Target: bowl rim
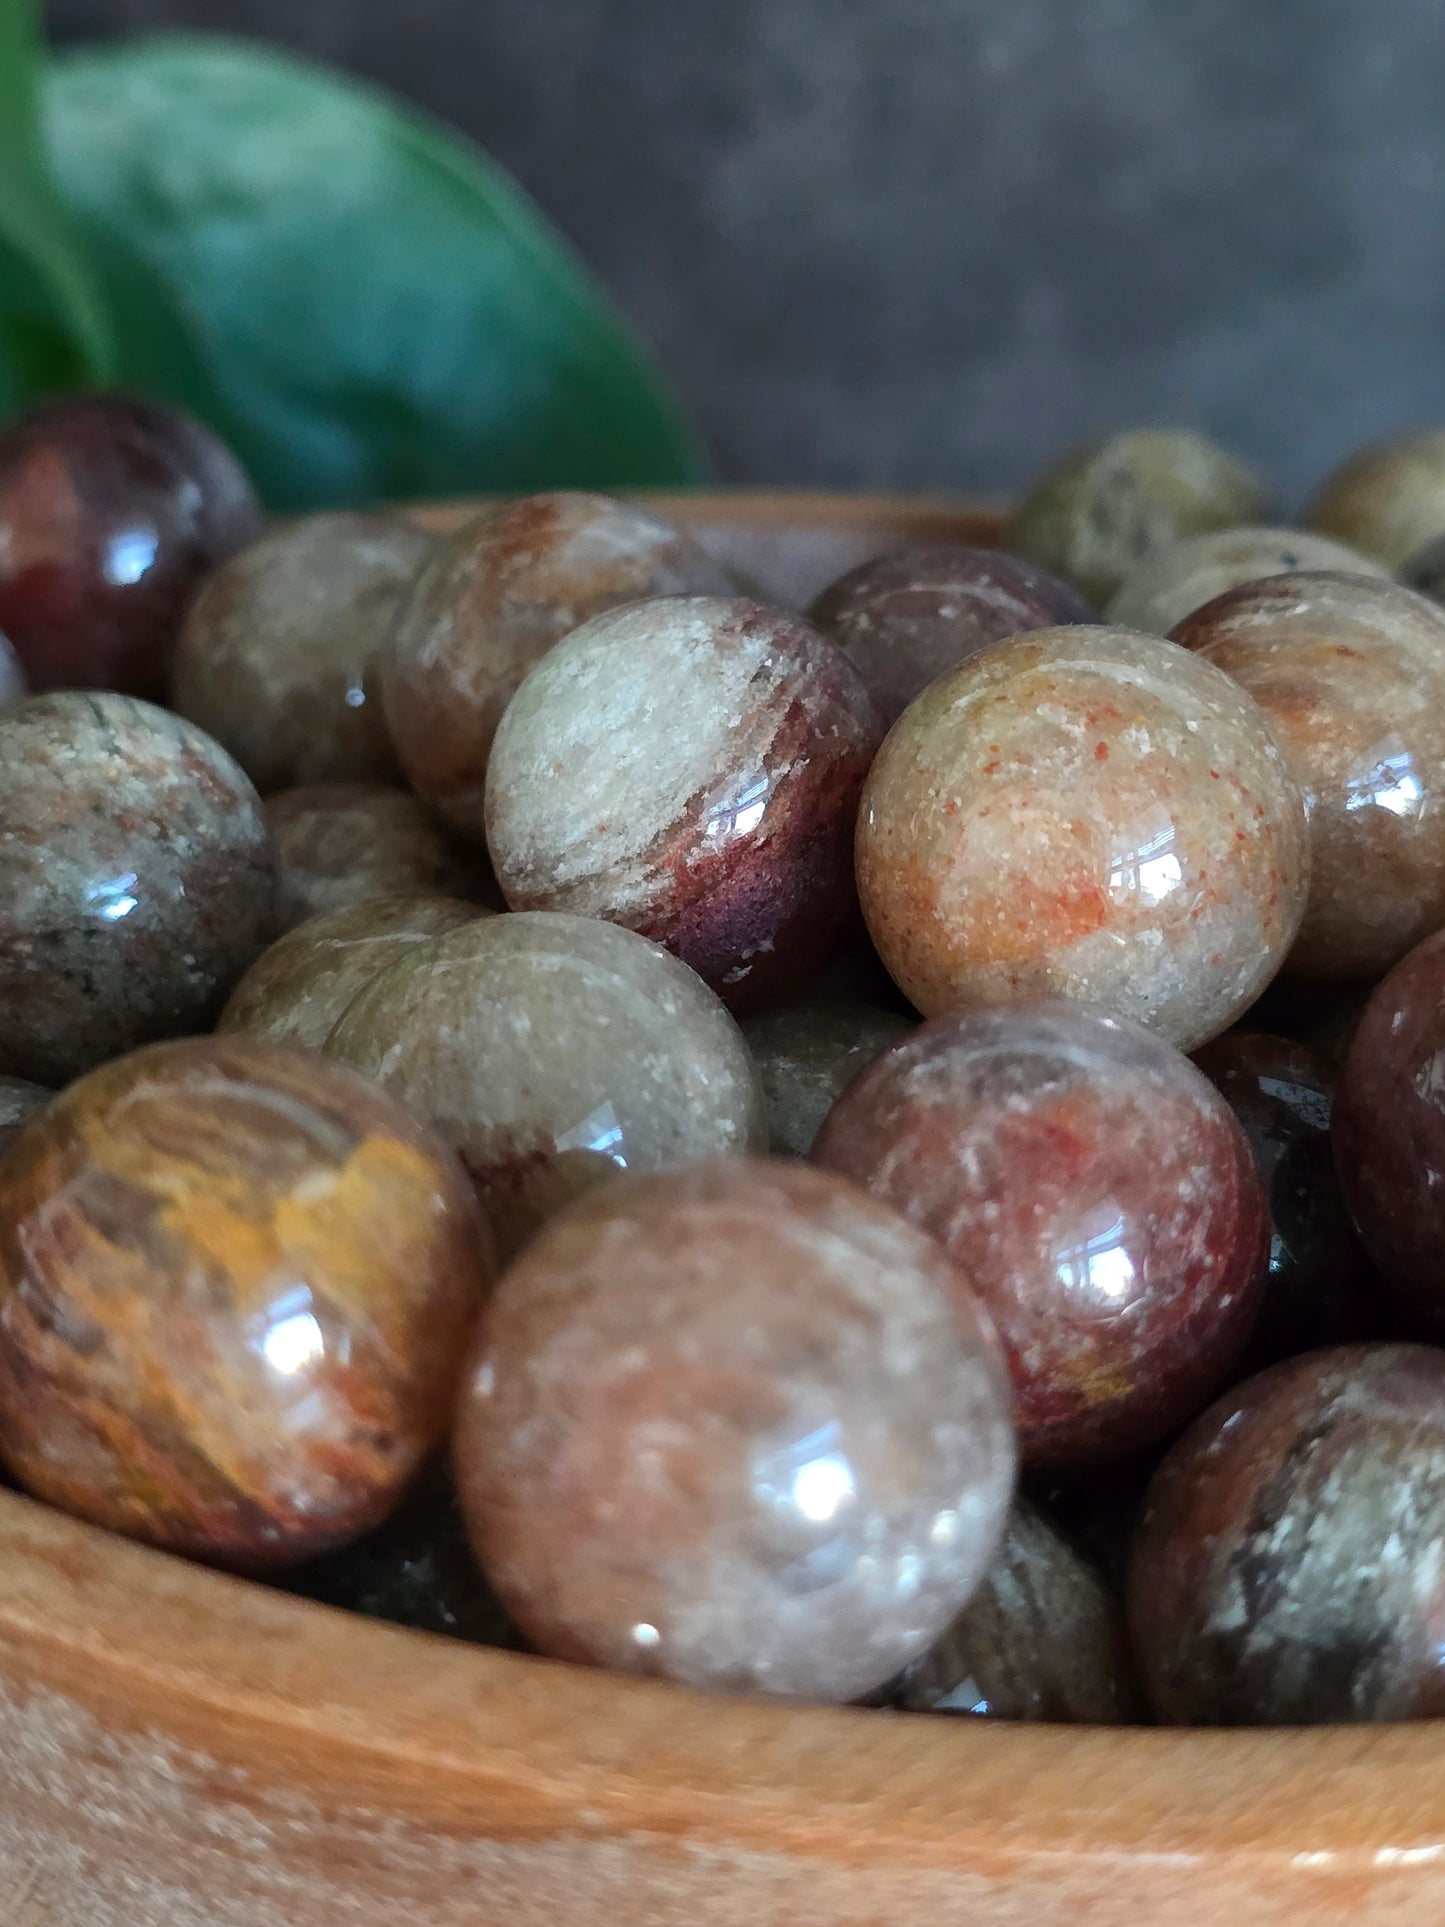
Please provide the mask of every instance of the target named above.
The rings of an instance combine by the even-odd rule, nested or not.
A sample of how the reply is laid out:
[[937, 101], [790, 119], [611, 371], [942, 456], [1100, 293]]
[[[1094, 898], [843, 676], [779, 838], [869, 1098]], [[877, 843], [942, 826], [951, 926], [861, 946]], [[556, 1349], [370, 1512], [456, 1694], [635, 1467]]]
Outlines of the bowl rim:
[[[893, 524], [906, 534], [909, 541], [977, 539], [997, 544], [1003, 538], [1007, 509], [1005, 497], [978, 492], [840, 493], [809, 487], [793, 488], [759, 484], [716, 489], [704, 486], [607, 491], [614, 497], [674, 515], [691, 524], [701, 522], [723, 527], [844, 534]], [[411, 519], [439, 529], [452, 529], [513, 495], [504, 494], [406, 503], [400, 509]]]
[[137, 1728], [241, 1768], [262, 1758], [284, 1768], [288, 1784], [321, 1797], [337, 1789], [443, 1831], [485, 1820], [489, 1831], [536, 1835], [587, 1825], [868, 1866], [891, 1862], [1007, 1878], [1019, 1865], [1064, 1860], [1280, 1860], [1350, 1872], [1445, 1856], [1445, 1780], [1439, 1724], [1234, 1730], [1008, 1725], [934, 1715], [729, 1699], [411, 1631], [204, 1568], [80, 1523], [22, 1495], [0, 1491], [0, 1679], [79, 1702], [110, 1730]]

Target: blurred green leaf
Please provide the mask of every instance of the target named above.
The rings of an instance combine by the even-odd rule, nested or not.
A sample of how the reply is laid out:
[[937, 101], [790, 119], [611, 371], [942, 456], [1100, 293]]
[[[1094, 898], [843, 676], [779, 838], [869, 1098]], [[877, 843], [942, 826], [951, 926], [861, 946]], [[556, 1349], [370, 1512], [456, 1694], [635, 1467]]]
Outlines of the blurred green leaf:
[[110, 380], [116, 368], [115, 346], [105, 305], [46, 169], [41, 146], [36, 89], [43, 59], [35, 0], [0, 0], [0, 414], [24, 403], [37, 394], [77, 382]]
[[666, 485], [700, 479], [706, 468], [698, 443], [652, 359], [555, 234], [511, 180], [468, 144], [369, 89], [257, 46], [210, 37], [168, 36], [57, 57], [45, 88], [45, 128], [54, 179], [86, 238], [119, 328], [121, 379], [198, 413], [230, 440], [273, 507], [290, 509], [431, 495], [554, 486]]

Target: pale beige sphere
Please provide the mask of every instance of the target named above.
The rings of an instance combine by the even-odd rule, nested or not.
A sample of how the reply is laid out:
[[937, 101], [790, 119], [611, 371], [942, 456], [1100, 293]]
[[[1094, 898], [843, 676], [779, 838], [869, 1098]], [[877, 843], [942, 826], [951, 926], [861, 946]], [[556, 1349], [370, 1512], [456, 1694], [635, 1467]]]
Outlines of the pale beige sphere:
[[1304, 517], [1308, 526], [1352, 544], [1396, 571], [1427, 542], [1445, 532], [1445, 429], [1434, 429], [1384, 440], [1356, 452], [1324, 481]]
[[1007, 546], [1075, 584], [1096, 607], [1102, 607], [1149, 554], [1187, 536], [1266, 520], [1272, 510], [1268, 491], [1256, 473], [1206, 437], [1188, 429], [1144, 429], [1122, 433], [1064, 457], [1041, 477], [1018, 508], [1008, 532]]
[[718, 1154], [765, 1150], [768, 1126], [757, 1072], [738, 1026], [711, 990], [684, 963], [639, 935], [599, 919], [547, 913], [520, 913], [481, 918], [412, 948], [362, 988], [332, 1032], [325, 1053], [368, 1075], [436, 1127], [462, 1160], [488, 1211], [505, 1257], [517, 1251], [539, 1224], [579, 1193], [622, 1173], [653, 1170]]
[[1382, 564], [1339, 541], [1311, 532], [1286, 528], [1244, 527], [1189, 538], [1158, 551], [1129, 576], [1106, 608], [1107, 621], [1167, 637], [1177, 624], [1216, 596], [1250, 581], [1299, 570], [1344, 570], [1383, 578], [1390, 573]]

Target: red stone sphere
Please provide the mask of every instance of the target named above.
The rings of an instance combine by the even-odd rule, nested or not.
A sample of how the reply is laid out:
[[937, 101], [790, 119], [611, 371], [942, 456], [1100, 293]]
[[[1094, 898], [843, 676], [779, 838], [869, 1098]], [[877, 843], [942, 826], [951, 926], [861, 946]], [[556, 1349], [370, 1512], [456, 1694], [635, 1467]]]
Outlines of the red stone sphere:
[[813, 1148], [815, 1160], [856, 1180], [941, 1240], [956, 1264], [961, 1294], [975, 1293], [992, 1316], [1008, 1355], [1025, 1466], [1064, 1468], [1118, 1458], [1179, 1428], [1219, 1388], [1246, 1343], [1260, 1302], [1267, 1252], [1268, 1208], [1244, 1133], [1220, 1095], [1188, 1060], [1143, 1028], [1083, 1006], [1049, 1000], [935, 1018], [861, 1074], [836, 1102]]
[[245, 473], [226, 447], [202, 425], [174, 410], [121, 394], [97, 394], [42, 404], [0, 430], [0, 630], [9, 636], [32, 687], [112, 689], [151, 697], [162, 691], [185, 608], [204, 575], [261, 533], [262, 511]]
[[1036, 564], [997, 549], [957, 544], [916, 548], [874, 559], [848, 572], [817, 597], [809, 618], [836, 642], [856, 665], [887, 726], [931, 681], [993, 643], [1026, 631], [1094, 620], [1093, 613], [1078, 591]]
[[669, 596], [625, 605], [593, 618], [552, 648], [528, 674], [497, 728], [486, 780], [486, 833], [497, 877], [511, 907], [605, 918], [665, 945], [698, 972], [732, 1008], [743, 1011], [797, 988], [819, 972], [857, 911], [851, 851], [859, 794], [880, 737], [877, 715], [857, 671], [838, 648], [809, 624], [744, 597]]
[[1361, 1016], [1340, 1074], [1331, 1127], [1336, 1166], [1345, 1201], [1370, 1255], [1400, 1296], [1435, 1329], [1445, 1332], [1445, 1067], [1445, 931], [1418, 944], [1378, 985]]

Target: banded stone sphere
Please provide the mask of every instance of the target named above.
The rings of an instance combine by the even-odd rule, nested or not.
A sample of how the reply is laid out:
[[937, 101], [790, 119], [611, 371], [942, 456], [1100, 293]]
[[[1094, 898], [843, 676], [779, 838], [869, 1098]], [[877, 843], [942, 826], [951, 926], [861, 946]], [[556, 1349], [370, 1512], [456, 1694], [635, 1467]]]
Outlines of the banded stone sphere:
[[905, 1670], [890, 1697], [903, 1708], [1013, 1720], [1110, 1725], [1137, 1719], [1139, 1708], [1119, 1605], [1100, 1571], [1034, 1506], [1022, 1498], [1015, 1500], [998, 1554], [967, 1606], [928, 1653]]
[[27, 1126], [0, 1165], [0, 1456], [29, 1491], [68, 1512], [149, 1542], [243, 1570], [277, 1566], [318, 1553], [379, 1523], [447, 1432], [464, 1345], [493, 1274], [490, 1244], [465, 1179], [439, 1143], [390, 1098], [338, 1066], [247, 1037], [164, 1043], [117, 1060], [73, 1084]]
[[741, 1027], [760, 1075], [767, 1113], [770, 1147], [775, 1154], [806, 1157], [832, 1104], [853, 1078], [886, 1050], [914, 1033], [916, 1022], [900, 1014], [858, 1003], [819, 1000], [779, 1006], [746, 1019]]
[[1267, 1213], [1262, 1186], [1243, 1132], [1217, 1091], [1189, 1061], [1140, 1027], [1074, 1004], [1045, 1001], [1006, 1010], [973, 1010], [931, 1020], [857, 1078], [836, 1102], [816, 1141], [814, 1160], [863, 1186], [941, 1243], [955, 1264], [960, 1298], [980, 1300], [1000, 1334], [1013, 1384], [1022, 1461], [1029, 1467], [1069, 1468], [1120, 1458], [1177, 1430], [1217, 1391], [1242, 1353], [1259, 1307], [1266, 1263]]
[[564, 636], [604, 610], [642, 598], [686, 593], [729, 594], [737, 587], [729, 571], [683, 532], [638, 506], [583, 492], [553, 492], [500, 504], [444, 541], [414, 583], [380, 667], [380, 685], [388, 728], [411, 786], [454, 828], [480, 843], [484, 838], [484, 781], [493, 738], [510, 699], [534, 665]]
[[1324, 1349], [1277, 1366], [1227, 1393], [1172, 1449], [1151, 1484], [1129, 1569], [1128, 1606], [1134, 1648], [1155, 1714], [1165, 1722], [1200, 1725], [1291, 1725], [1440, 1717], [1445, 1711], [1445, 1559], [1445, 1355], [1429, 1347], [1380, 1345]]
[[1000, 550], [962, 545], [937, 545], [886, 555], [855, 568], [825, 590], [810, 609], [810, 620], [836, 642], [857, 668], [886, 727], [935, 678], [995, 642], [1020, 632], [1092, 620], [1092, 612], [1076, 590], [1036, 565]]
[[1226, 674], [1169, 643], [1128, 630], [1083, 626], [1045, 631], [998, 645], [933, 684], [894, 725], [865, 784], [857, 834], [857, 875], [863, 911], [875, 945], [899, 987], [926, 1016], [962, 1004], [1000, 1004], [1051, 994], [1102, 1005], [1189, 1050], [1226, 1028], [1263, 990], [1289, 951], [1303, 914], [1308, 880], [1308, 840], [1303, 801], [1257, 706]]
[[217, 1024], [218, 1032], [242, 1031], [296, 1048], [320, 1050], [361, 989], [416, 947], [489, 913], [478, 905], [441, 897], [381, 897], [322, 913], [299, 924], [263, 952], [234, 989]]
[[182, 626], [173, 670], [172, 707], [204, 727], [233, 754], [263, 794], [313, 782], [386, 781], [398, 770], [374, 683], [373, 661], [389, 634], [400, 604], [434, 546], [433, 538], [398, 518], [374, 514], [332, 513], [305, 517], [272, 530], [217, 570], [201, 588]]
[[1344, 541], [1376, 558], [1389, 570], [1398, 570], [1427, 542], [1445, 531], [1445, 428], [1411, 433], [1370, 445], [1350, 457], [1325, 480], [1309, 505], [1305, 520], [1310, 527]]
[[138, 1044], [209, 1026], [226, 995], [271, 936], [276, 890], [276, 855], [259, 800], [247, 777], [219, 745], [182, 718], [126, 695], [56, 691], [0, 710], [0, 1070], [53, 1087]]
[[351, 1003], [327, 1042], [327, 1053], [375, 1079], [435, 1126], [462, 1159], [508, 1256], [548, 1217], [581, 1191], [619, 1175], [731, 1152], [766, 1149], [766, 1120], [756, 1071], [735, 1021], [695, 974], [658, 946], [604, 921], [533, 912], [485, 918], [415, 947], [370, 982]]
[[1286, 974], [1310, 981], [1344, 983], [1376, 979], [1416, 942], [1445, 923], [1445, 609], [1396, 583], [1333, 572], [1302, 572], [1247, 584], [1205, 605], [1177, 627], [1173, 638], [1224, 671], [1257, 701], [1309, 806], [1312, 863], [1308, 906], [1285, 965]]
[[379, 784], [317, 783], [279, 792], [266, 800], [266, 817], [275, 839], [279, 857], [278, 926], [283, 933], [311, 917], [381, 897], [436, 895], [479, 900], [495, 891], [484, 859], [457, 842], [415, 796], [404, 790]]
[[1040, 478], [1017, 509], [1008, 528], [1008, 547], [1075, 585], [1096, 608], [1102, 608], [1149, 555], [1185, 537], [1267, 521], [1271, 504], [1266, 486], [1251, 469], [1204, 436], [1188, 429], [1144, 429], [1121, 433], [1064, 457]]
[[487, 838], [498, 880], [511, 907], [604, 918], [666, 944], [735, 1008], [747, 1009], [800, 987], [822, 968], [856, 911], [851, 851], [859, 791], [880, 735], [875, 711], [855, 668], [836, 646], [804, 622], [745, 598], [692, 596], [638, 602], [597, 617], [559, 643], [527, 677], [498, 729], [487, 777]]
[[1445, 931], [1420, 943], [1376, 988], [1358, 1022], [1340, 1074], [1332, 1123], [1336, 1168], [1347, 1205], [1367, 1249], [1395, 1291], [1431, 1329], [1445, 1336], [1445, 1109]]
[[1108, 622], [1168, 637], [1178, 623], [1221, 593], [1261, 578], [1304, 570], [1336, 570], [1385, 577], [1390, 573], [1379, 563], [1339, 541], [1312, 532], [1285, 528], [1252, 527], [1216, 531], [1169, 545], [1146, 559], [1124, 582], [1105, 610]]
[[1015, 1470], [1006, 1381], [988, 1324], [953, 1292], [949, 1263], [933, 1242], [840, 1179], [797, 1163], [724, 1159], [621, 1182], [580, 1201], [542, 1232], [506, 1275], [485, 1319], [459, 1407], [455, 1452], [463, 1508], [481, 1564], [529, 1641], [544, 1653], [708, 1688], [824, 1700], [851, 1700], [882, 1685], [944, 1632], [990, 1566], [1004, 1526]]

